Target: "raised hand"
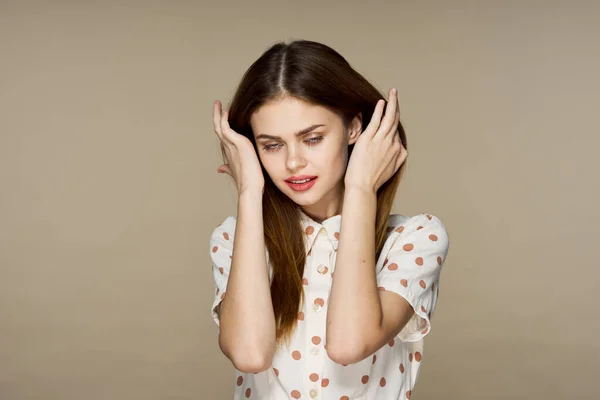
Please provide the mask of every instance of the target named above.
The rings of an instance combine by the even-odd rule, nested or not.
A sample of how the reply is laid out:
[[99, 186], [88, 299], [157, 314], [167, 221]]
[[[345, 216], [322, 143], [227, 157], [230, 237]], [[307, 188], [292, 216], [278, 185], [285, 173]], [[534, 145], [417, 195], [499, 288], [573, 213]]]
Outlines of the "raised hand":
[[365, 131], [361, 133], [356, 142], [349, 161], [345, 177], [345, 183], [346, 187], [354, 186], [364, 190], [377, 191], [400, 167], [409, 154], [402, 144], [398, 130], [399, 115], [397, 93], [396, 89], [391, 89], [388, 94], [388, 101], [384, 117], [382, 117], [385, 101], [379, 100], [376, 106], [372, 117]]
[[264, 188], [264, 179], [257, 154], [250, 140], [244, 136], [232, 130], [228, 122], [228, 111], [223, 112], [221, 103], [217, 100], [214, 104], [213, 113], [213, 121], [215, 133], [219, 138], [224, 148], [228, 163], [222, 165], [217, 168], [217, 173], [225, 173], [231, 176], [235, 181], [239, 195], [248, 190], [262, 192]]

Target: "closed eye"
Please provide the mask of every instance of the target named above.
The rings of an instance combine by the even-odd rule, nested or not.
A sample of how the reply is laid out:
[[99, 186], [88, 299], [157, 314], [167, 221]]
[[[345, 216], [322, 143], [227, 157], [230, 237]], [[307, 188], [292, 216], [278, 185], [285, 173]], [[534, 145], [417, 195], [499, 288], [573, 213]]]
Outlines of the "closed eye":
[[[314, 137], [304, 141], [308, 146], [314, 146], [324, 138], [321, 136], [317, 136], [319, 137]], [[263, 149], [267, 151], [274, 151], [278, 150], [281, 145], [282, 144], [273, 144], [271, 145], [267, 145], [263, 146]]]

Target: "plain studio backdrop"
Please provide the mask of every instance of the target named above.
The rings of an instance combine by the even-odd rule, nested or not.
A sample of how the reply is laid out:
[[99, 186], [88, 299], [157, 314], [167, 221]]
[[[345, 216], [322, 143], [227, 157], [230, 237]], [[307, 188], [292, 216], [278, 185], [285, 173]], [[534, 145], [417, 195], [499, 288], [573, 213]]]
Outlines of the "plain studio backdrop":
[[598, 399], [600, 363], [599, 280], [600, 214], [599, 207], [600, 3], [595, 1], [403, 1], [353, 2], [308, 0], [260, 2], [195, 1], [0, 2], [0, 399], [5, 400], [93, 400], [232, 399], [233, 367], [217, 347], [217, 328], [209, 313], [214, 293], [208, 239], [215, 226], [237, 211], [236, 190], [228, 176], [215, 173], [222, 160], [212, 125], [213, 100], [229, 101], [245, 69], [275, 41], [303, 38], [330, 44], [383, 92], [398, 87], [401, 116], [409, 142], [408, 166], [392, 211], [410, 216], [424, 211], [441, 217], [450, 235], [450, 253], [442, 271], [440, 299], [426, 342], [422, 370], [412, 399]]

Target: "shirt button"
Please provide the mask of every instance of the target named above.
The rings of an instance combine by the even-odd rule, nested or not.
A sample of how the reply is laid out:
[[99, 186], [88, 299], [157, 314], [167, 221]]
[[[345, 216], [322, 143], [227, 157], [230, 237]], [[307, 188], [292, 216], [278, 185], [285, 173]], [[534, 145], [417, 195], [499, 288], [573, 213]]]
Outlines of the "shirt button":
[[312, 351], [311, 349], [311, 354], [316, 356], [317, 355], [319, 354], [319, 348], [317, 347], [313, 347]]
[[326, 236], [326, 234], [325, 230], [321, 229], [318, 235], [321, 236]]
[[325, 266], [322, 264], [317, 267], [317, 271], [322, 274], [323, 274], [325, 270]]
[[310, 397], [313, 398], [315, 398], [317, 395], [317, 391], [315, 389], [311, 389], [309, 393], [310, 393]]
[[313, 309], [315, 312], [319, 312], [321, 310], [321, 306], [319, 304], [315, 304], [313, 305]]

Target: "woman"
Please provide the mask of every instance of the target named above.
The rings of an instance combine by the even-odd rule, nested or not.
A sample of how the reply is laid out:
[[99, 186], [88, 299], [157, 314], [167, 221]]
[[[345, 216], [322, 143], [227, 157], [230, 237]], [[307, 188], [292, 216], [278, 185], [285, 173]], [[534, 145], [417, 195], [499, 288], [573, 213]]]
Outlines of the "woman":
[[214, 126], [226, 164], [216, 169], [233, 177], [238, 191], [237, 217], [230, 216], [213, 231], [210, 244], [216, 290], [211, 314], [219, 327], [219, 346], [236, 368], [235, 399], [409, 399], [423, 355], [423, 337], [430, 331], [430, 319], [438, 298], [440, 270], [448, 252], [448, 237], [442, 221], [429, 213], [412, 216], [389, 215], [407, 156], [405, 131], [400, 123], [396, 89], [390, 90], [386, 102], [378, 90], [356, 71], [336, 51], [320, 43], [303, 40], [272, 45], [245, 73], [227, 112], [217, 100], [214, 105]]

